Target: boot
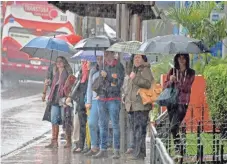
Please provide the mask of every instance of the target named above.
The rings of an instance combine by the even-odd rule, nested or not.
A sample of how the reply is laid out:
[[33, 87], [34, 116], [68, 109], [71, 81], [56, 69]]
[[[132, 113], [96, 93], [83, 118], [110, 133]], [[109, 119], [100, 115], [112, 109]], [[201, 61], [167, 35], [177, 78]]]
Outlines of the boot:
[[59, 126], [57, 125], [52, 125], [52, 136], [51, 143], [48, 145], [44, 147], [47, 148], [54, 148], [58, 147], [58, 141], [57, 140], [58, 136]]
[[71, 130], [67, 130], [69, 131], [66, 133], [66, 145], [65, 143], [64, 148], [71, 148], [72, 144], [71, 135]]

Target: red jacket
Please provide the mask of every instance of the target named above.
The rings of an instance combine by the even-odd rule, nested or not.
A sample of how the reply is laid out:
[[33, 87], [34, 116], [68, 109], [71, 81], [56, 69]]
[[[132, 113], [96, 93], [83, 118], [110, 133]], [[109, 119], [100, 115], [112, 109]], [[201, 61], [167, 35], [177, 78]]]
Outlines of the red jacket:
[[[189, 68], [189, 69], [186, 70], [186, 74], [185, 72], [184, 75], [183, 75], [179, 73], [180, 71], [174, 68], [175, 76], [177, 76], [177, 82], [174, 82], [174, 88], [175, 86], [179, 91], [178, 100], [178, 104], [189, 104], [190, 100], [191, 91], [192, 85], [194, 81], [195, 77], [195, 72], [194, 70]], [[170, 76], [173, 75], [173, 69], [171, 69], [167, 75], [167, 78], [164, 84], [164, 87], [167, 88], [171, 87], [173, 84], [173, 82], [170, 81]]]

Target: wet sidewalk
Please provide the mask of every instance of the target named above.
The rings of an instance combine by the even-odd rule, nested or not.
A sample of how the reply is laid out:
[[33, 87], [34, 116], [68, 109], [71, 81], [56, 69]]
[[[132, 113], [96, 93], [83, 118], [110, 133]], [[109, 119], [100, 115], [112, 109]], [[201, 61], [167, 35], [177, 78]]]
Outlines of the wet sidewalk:
[[71, 150], [69, 149], [64, 149], [63, 147], [64, 143], [60, 143], [58, 150], [46, 149], [44, 146], [48, 144], [50, 141], [50, 134], [47, 135], [42, 137], [40, 140], [36, 141], [30, 145], [10, 155], [3, 158], [2, 159], [2, 164], [126, 164], [124, 163], [131, 164], [143, 164], [148, 163], [147, 160], [143, 161], [144, 160], [128, 161], [126, 157], [122, 156], [119, 160], [115, 160], [111, 158], [112, 154], [110, 150], [109, 152], [109, 156], [111, 157], [104, 159], [93, 159], [89, 157], [85, 157], [84, 155], [80, 154], [73, 154]]

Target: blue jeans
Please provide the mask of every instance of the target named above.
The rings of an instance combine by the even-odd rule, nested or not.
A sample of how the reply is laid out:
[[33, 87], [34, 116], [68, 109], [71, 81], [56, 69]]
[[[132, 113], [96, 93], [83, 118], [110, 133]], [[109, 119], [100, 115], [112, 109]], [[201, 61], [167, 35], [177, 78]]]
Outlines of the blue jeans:
[[91, 148], [99, 148], [99, 137], [98, 133], [99, 129], [98, 124], [99, 119], [98, 110], [98, 104], [97, 100], [93, 100], [91, 105], [90, 114], [88, 118], [88, 123], [90, 132], [91, 140]]
[[100, 137], [101, 144], [100, 145], [101, 150], [106, 150], [108, 146], [108, 132], [109, 118], [111, 119], [113, 130], [113, 142], [115, 151], [120, 149], [120, 131], [119, 120], [120, 106], [120, 102], [119, 100], [103, 101], [98, 100], [98, 105], [99, 119]]
[[62, 124], [64, 118], [64, 114], [63, 110], [60, 106], [56, 105], [52, 105], [51, 108], [51, 123], [54, 125], [62, 125]]

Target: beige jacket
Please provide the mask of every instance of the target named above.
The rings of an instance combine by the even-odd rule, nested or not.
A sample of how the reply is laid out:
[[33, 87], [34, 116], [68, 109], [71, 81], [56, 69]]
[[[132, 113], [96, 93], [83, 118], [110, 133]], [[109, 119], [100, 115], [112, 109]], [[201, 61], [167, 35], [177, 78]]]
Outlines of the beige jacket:
[[151, 105], [144, 105], [142, 104], [142, 100], [139, 94], [138, 95], [138, 90], [141, 88], [149, 89], [153, 83], [154, 82], [154, 78], [151, 71], [149, 63], [146, 63], [135, 69], [136, 77], [132, 80], [129, 78], [126, 79], [124, 88], [125, 100], [125, 107], [127, 111], [127, 112], [134, 111], [144, 111], [151, 110]]

